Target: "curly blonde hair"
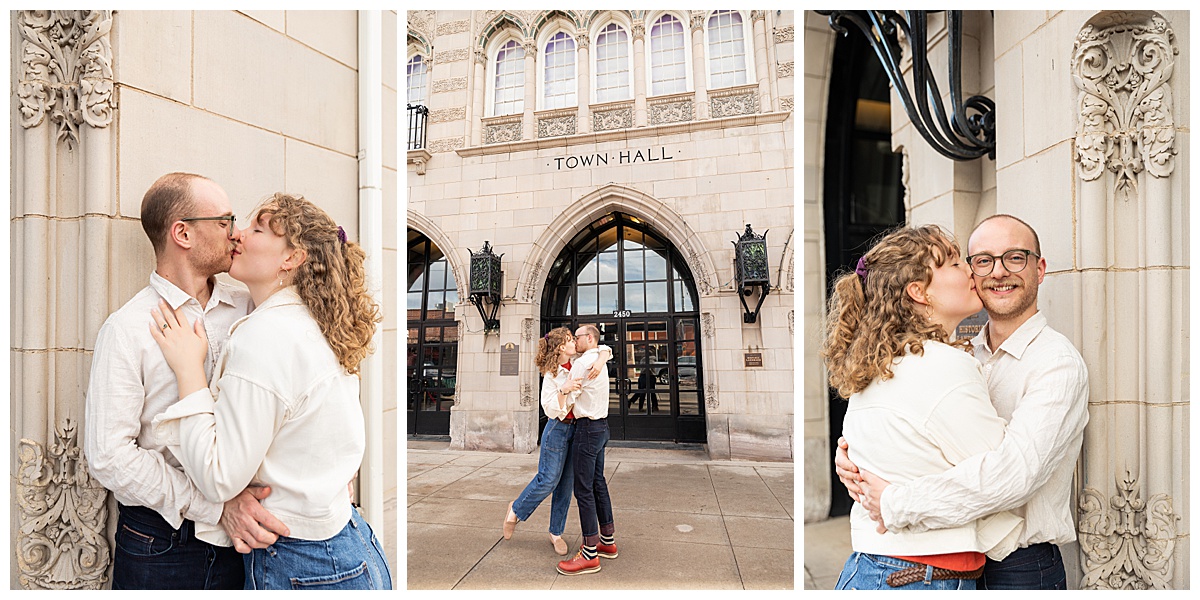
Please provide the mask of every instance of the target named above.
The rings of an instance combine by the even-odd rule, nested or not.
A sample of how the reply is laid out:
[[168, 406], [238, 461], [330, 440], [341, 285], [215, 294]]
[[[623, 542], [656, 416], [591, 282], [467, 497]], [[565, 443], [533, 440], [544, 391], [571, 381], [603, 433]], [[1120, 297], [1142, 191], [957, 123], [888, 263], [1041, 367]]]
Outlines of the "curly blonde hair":
[[306, 251], [306, 259], [295, 271], [293, 284], [343, 367], [351, 374], [359, 373], [359, 364], [374, 350], [371, 343], [376, 326], [382, 319], [379, 307], [366, 290], [365, 253], [359, 244], [344, 239], [344, 233], [327, 213], [302, 196], [277, 193], [262, 202], [255, 212], [254, 220], [268, 215], [271, 231], [285, 238], [289, 247]]
[[541, 374], [553, 374], [557, 372], [559, 350], [573, 335], [572, 331], [565, 327], [558, 327], [549, 331], [544, 337], [539, 340], [537, 352], [535, 358], [535, 364]]
[[825, 338], [822, 351], [829, 373], [829, 383], [843, 399], [863, 390], [875, 379], [888, 380], [894, 375], [891, 369], [894, 360], [908, 352], [921, 355], [925, 340], [934, 340], [970, 350], [969, 340], [950, 341], [950, 333], [917, 312], [918, 306], [905, 290], [914, 281], [928, 287], [934, 270], [960, 254], [959, 246], [948, 232], [935, 224], [917, 227], [901, 227], [887, 233], [862, 257], [867, 273], [864, 279], [855, 272], [845, 273], [836, 280], [829, 302]]

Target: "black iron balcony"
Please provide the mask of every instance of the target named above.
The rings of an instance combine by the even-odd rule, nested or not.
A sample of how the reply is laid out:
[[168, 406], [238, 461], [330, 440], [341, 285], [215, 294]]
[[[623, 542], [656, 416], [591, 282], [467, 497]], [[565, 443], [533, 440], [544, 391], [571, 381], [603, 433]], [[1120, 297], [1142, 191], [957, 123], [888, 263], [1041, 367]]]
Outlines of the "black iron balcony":
[[428, 113], [428, 107], [420, 105], [407, 104], [408, 118], [408, 133], [407, 150], [411, 150], [424, 149], [426, 145], [426, 128]]

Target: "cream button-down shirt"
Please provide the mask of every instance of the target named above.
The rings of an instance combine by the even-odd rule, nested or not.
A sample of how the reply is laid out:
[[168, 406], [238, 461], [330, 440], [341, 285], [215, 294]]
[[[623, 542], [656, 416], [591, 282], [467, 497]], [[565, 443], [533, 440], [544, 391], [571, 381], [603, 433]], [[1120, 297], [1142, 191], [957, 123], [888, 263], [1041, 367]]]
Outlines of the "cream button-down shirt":
[[609, 410], [609, 379], [607, 370], [602, 371], [595, 379], [587, 380], [587, 373], [599, 358], [601, 350], [610, 350], [608, 346], [601, 345], [595, 348], [588, 350], [572, 362], [570, 377], [582, 380], [582, 386], [575, 398], [574, 414], [576, 418], [586, 418], [596, 420], [606, 418]]
[[[211, 502], [225, 502], [251, 484], [271, 486], [272, 492], [261, 505], [288, 526], [292, 538], [323, 541], [338, 533], [350, 520], [351, 502], [346, 488], [360, 466], [365, 448], [365, 423], [359, 400], [359, 378], [346, 372], [293, 287], [288, 286], [273, 294], [250, 314], [234, 324], [225, 349], [217, 363], [210, 388], [193, 392], [153, 420], [155, 434], [179, 459], [191, 479]], [[197, 538], [226, 547], [232, 543], [220, 527], [196, 526]]]
[[[857, 465], [895, 483], [910, 482], [931, 474], [941, 473], [976, 454], [998, 447], [1004, 435], [1004, 422], [990, 403], [980, 364], [965, 351], [936, 341], [925, 341], [922, 354], [907, 354], [896, 359], [892, 365], [893, 377], [886, 380], [878, 379], [850, 398], [843, 426], [851, 458]], [[891, 530], [881, 535], [861, 504], [855, 502], [850, 515], [852, 549], [874, 554], [914, 556], [967, 551], [984, 552], [998, 561], [1016, 548], [1021, 519], [1009, 512], [986, 515], [951, 527], [922, 531]]]
[[1080, 355], [1067, 338], [1048, 326], [1045, 316], [1039, 311], [1019, 327], [997, 350], [988, 346], [985, 326], [972, 342], [976, 358], [982, 363], [991, 400], [999, 416], [1007, 422], [1004, 440], [996, 449], [969, 458], [947, 472], [887, 487], [882, 498], [883, 519], [890, 531], [914, 531], [955, 526], [998, 511], [1009, 510], [1025, 518], [1025, 526], [1019, 539], [1019, 547], [1045, 542], [1064, 545], [1077, 539], [1070, 499], [1073, 471], [1081, 449], [1084, 429], [1088, 421], [1088, 372]]
[[179, 400], [176, 378], [149, 330], [152, 325], [151, 311], [164, 298], [174, 310], [182, 306], [188, 319], [193, 322], [202, 315], [210, 347], [204, 365], [206, 377], [210, 376], [234, 322], [248, 313], [251, 301], [247, 290], [215, 280], [208, 305], [201, 307], [199, 302], [156, 273], [151, 273], [149, 285], [106, 319], [97, 336], [86, 397], [83, 429], [84, 452], [91, 475], [125, 506], [144, 506], [158, 512], [172, 527], [179, 528], [184, 519], [216, 525], [224, 506], [206, 499], [181, 469], [177, 457], [151, 433], [151, 420]]

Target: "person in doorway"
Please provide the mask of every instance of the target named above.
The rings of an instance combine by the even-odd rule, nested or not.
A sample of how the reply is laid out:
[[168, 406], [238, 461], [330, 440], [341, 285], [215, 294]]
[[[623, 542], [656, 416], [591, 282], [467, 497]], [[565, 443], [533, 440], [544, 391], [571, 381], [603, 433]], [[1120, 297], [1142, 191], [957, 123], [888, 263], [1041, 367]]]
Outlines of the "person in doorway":
[[1080, 355], [1067, 338], [1050, 327], [1036, 300], [1047, 268], [1035, 230], [1013, 215], [998, 214], [981, 221], [969, 238], [967, 258], [978, 293], [990, 319], [971, 342], [975, 356], [988, 374], [989, 396], [999, 416], [1007, 422], [1004, 441], [994, 450], [970, 458], [944, 473], [904, 482], [891, 480], [855, 461], [846, 449], [859, 443], [852, 435], [840, 440], [836, 460], [838, 476], [855, 500], [864, 504], [880, 529], [902, 533], [955, 527], [994, 512], [1010, 510], [1024, 518], [1017, 550], [1002, 560], [988, 560], [978, 584], [981, 589], [1066, 589], [1066, 573], [1059, 546], [1077, 539], [1070, 501], [1074, 468], [1081, 450], [1083, 433], [1088, 420], [1088, 372]]
[[509, 505], [503, 525], [503, 539], [511, 539], [518, 522], [527, 520], [546, 497], [553, 494], [549, 530], [551, 544], [558, 555], [566, 555], [568, 546], [561, 536], [565, 528], [574, 482], [571, 444], [573, 440], [575, 424], [574, 405], [584, 381], [594, 379], [602, 372], [606, 372], [606, 364], [612, 352], [607, 346], [600, 346], [601, 358], [596, 361], [583, 380], [571, 378], [572, 359], [577, 359], [575, 340], [569, 328], [559, 327], [551, 330], [539, 341], [535, 364], [542, 375], [541, 405], [548, 419], [541, 438], [538, 472], [517, 498]]
[[[970, 273], [953, 238], [936, 225], [918, 227], [901, 227], [885, 235], [861, 258], [855, 272], [844, 274], [834, 284], [823, 351], [832, 387], [849, 402], [843, 426], [856, 461], [896, 481], [906, 482], [948, 470], [971, 456], [999, 446], [1005, 426], [988, 399], [984, 375], [965, 341], [954, 341], [951, 336], [959, 322], [982, 307]], [[1014, 549], [1022, 519], [1008, 512], [989, 515], [946, 529], [902, 533], [878, 531], [863, 506], [856, 503], [851, 512], [852, 553], [845, 564], [835, 589], [974, 589], [987, 555], [1002, 558]]]
[[[557, 571], [565, 575], [577, 575], [597, 572], [601, 569], [599, 557], [614, 559], [618, 554], [615, 542], [615, 528], [612, 505], [604, 473], [605, 448], [610, 436], [607, 421], [609, 402], [609, 375], [604, 371], [597, 377], [584, 383], [579, 391], [575, 406], [576, 428], [573, 442], [574, 488], [583, 539], [580, 549], [572, 559], [558, 562]], [[598, 328], [591, 324], [578, 327], [575, 332], [576, 348], [583, 353], [572, 365], [571, 378], [579, 379], [600, 359]]]
[[[392, 589], [391, 575], [381, 543], [352, 503], [348, 486], [360, 467], [365, 449], [365, 422], [360, 404], [359, 365], [372, 350], [371, 342], [380, 318], [379, 308], [366, 289], [365, 254], [326, 213], [305, 198], [279, 193], [269, 198], [252, 213], [248, 227], [241, 232], [229, 274], [247, 286], [256, 309], [232, 325], [228, 342], [214, 369], [210, 388], [201, 365], [208, 343], [203, 327], [165, 305], [153, 313], [152, 335], [175, 374], [181, 400], [152, 421], [156, 435], [178, 456], [187, 474], [210, 501], [221, 501], [250, 483], [271, 485], [276, 492], [264, 502], [292, 531], [268, 547], [245, 555], [245, 589]], [[230, 543], [220, 530], [208, 529], [197, 534], [216, 544]]]
[[[258, 503], [272, 493], [268, 487], [250, 487], [223, 503], [207, 499], [185, 474], [176, 455], [151, 433], [150, 422], [178, 400], [175, 378], [146, 327], [146, 313], [162, 300], [196, 320], [202, 317], [210, 345], [203, 354], [203, 373], [210, 374], [228, 337], [229, 326], [248, 312], [252, 300], [246, 290], [217, 281], [215, 275], [229, 269], [238, 232], [229, 199], [221, 187], [208, 178], [188, 173], [170, 173], [158, 178], [145, 193], [141, 207], [141, 224], [155, 251], [156, 265], [148, 286], [108, 317], [97, 335], [85, 404], [84, 451], [90, 474], [114, 495], [118, 503], [116, 543], [113, 555], [112, 589], [240, 589], [243, 585], [243, 561], [239, 553], [266, 547], [290, 530]], [[235, 543], [233, 548], [212, 545], [196, 538], [197, 525], [220, 526]]]

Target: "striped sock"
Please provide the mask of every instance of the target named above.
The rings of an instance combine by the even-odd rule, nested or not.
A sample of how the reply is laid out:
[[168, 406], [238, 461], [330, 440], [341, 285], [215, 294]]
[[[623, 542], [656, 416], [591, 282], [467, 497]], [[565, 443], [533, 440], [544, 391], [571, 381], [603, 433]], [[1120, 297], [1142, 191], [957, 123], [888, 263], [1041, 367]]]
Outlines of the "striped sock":
[[600, 543], [604, 545], [610, 546], [615, 544], [615, 535], [608, 535], [600, 534]]
[[589, 561], [597, 558], [597, 550], [596, 546], [592, 546], [583, 545], [581, 548], [581, 552], [584, 558]]

